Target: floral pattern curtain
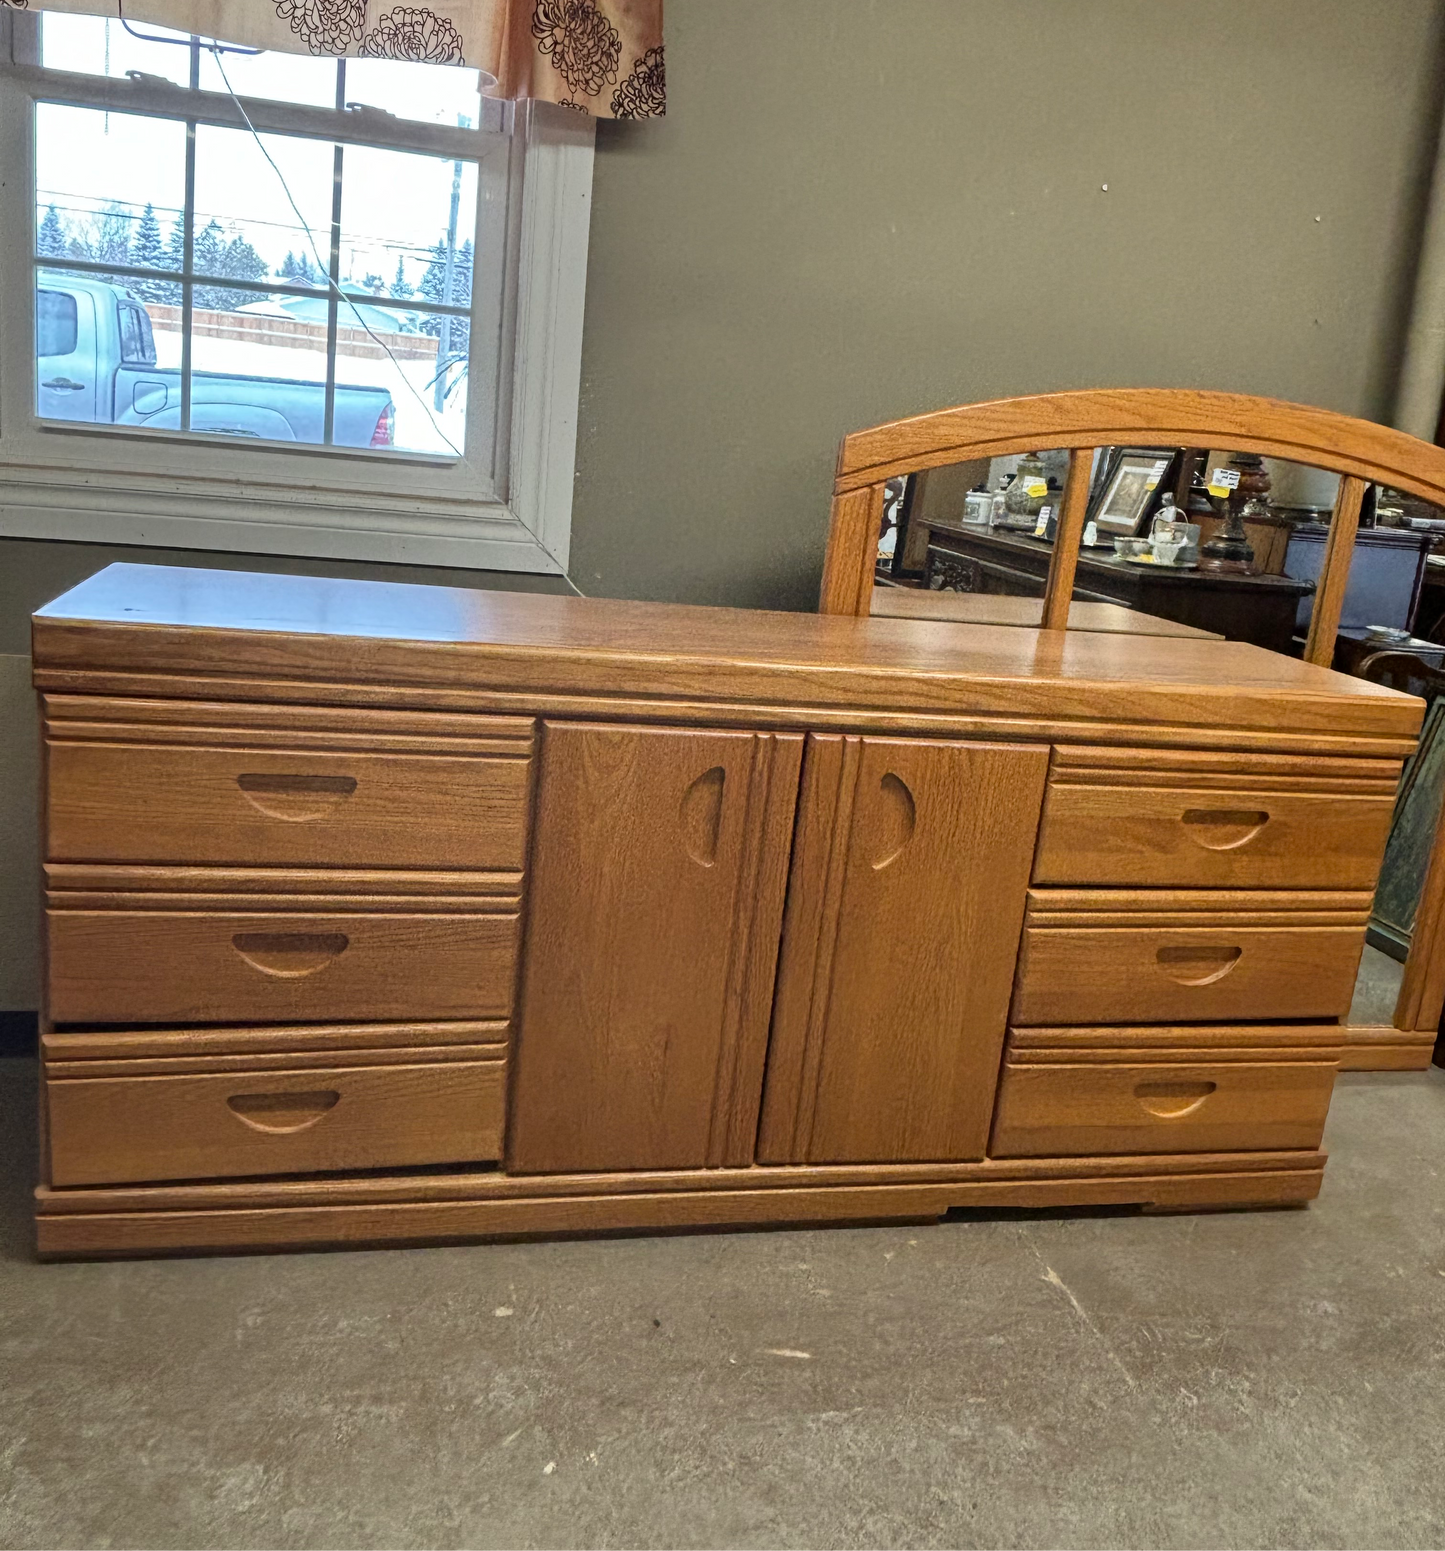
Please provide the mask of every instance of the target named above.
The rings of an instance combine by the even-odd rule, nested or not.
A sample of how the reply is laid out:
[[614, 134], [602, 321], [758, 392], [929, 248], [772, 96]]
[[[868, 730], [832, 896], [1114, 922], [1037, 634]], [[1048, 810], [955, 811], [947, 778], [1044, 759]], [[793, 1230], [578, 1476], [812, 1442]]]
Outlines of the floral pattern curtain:
[[353, 55], [476, 67], [493, 79], [489, 94], [513, 99], [538, 98], [607, 118], [641, 118], [661, 115], [666, 107], [661, 0], [429, 0], [424, 4], [399, 4], [394, 0], [0, 0], [0, 5], [120, 17], [252, 47], [327, 56]]

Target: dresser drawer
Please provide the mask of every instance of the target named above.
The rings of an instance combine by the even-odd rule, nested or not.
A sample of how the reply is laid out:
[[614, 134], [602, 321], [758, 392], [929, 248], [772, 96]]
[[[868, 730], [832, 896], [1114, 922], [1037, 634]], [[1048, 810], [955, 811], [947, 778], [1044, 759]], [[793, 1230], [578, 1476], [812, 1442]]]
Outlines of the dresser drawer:
[[1317, 1148], [1320, 1141], [1337, 1067], [1329, 1061], [1286, 1061], [1258, 1065], [1245, 1059], [1215, 1062], [1111, 1064], [1004, 1064], [989, 1155], [996, 1158]]
[[383, 1065], [255, 1072], [198, 1072], [194, 1074], [49, 1080], [46, 1085], [52, 1185], [66, 1186], [285, 1174], [490, 1161], [499, 1159], [504, 1113], [505, 1062], [489, 1061], [422, 1065]]
[[1369, 888], [1374, 886], [1393, 812], [1392, 797], [1292, 792], [1053, 784], [1048, 791], [1035, 861], [1034, 883], [1200, 887]]
[[428, 867], [520, 871], [526, 855], [530, 738], [516, 740], [516, 757], [460, 756], [51, 741], [48, 748], [48, 856], [53, 861]]
[[[1342, 1017], [1351, 1001], [1369, 907], [1369, 895], [1278, 893], [1216, 895], [1213, 891], [1032, 890], [1022, 943], [1011, 1016], [1013, 1024], [1147, 1024]], [[1238, 908], [1253, 898], [1253, 908]]]
[[502, 1018], [510, 1013], [518, 942], [518, 913], [441, 914], [364, 912], [190, 911], [52, 908], [48, 913], [50, 1017], [57, 1023], [217, 1023]]

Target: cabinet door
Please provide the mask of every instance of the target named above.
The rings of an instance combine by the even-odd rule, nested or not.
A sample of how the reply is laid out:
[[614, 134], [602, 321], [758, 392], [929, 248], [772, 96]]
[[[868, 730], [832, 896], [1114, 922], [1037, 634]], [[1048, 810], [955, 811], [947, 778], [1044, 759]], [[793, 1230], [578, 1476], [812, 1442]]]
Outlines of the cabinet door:
[[985, 1151], [1049, 753], [1044, 747], [810, 735], [782, 946], [758, 1155], [761, 1162], [881, 1162], [979, 1159]]
[[802, 747], [800, 735], [551, 723], [544, 726], [507, 1161], [513, 1173], [740, 1165], [752, 1163]]

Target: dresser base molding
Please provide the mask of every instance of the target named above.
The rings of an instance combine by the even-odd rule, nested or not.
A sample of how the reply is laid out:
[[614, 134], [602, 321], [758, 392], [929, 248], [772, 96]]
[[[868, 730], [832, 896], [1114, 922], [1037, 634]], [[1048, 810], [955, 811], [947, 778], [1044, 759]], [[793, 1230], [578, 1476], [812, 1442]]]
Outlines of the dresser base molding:
[[1127, 1205], [1181, 1211], [1305, 1204], [1319, 1194], [1326, 1155], [1320, 1152], [1298, 1151], [1159, 1157], [1027, 1160], [970, 1164], [673, 1171], [625, 1175], [505, 1176], [497, 1173], [381, 1179], [326, 1180], [37, 1191], [37, 1251], [42, 1259], [351, 1248], [375, 1245], [416, 1245], [579, 1234], [772, 1227], [938, 1219], [953, 1208], [992, 1209]]
[[1388, 1026], [1347, 1026], [1341, 1030], [1343, 1047], [1339, 1067], [1341, 1071], [1425, 1070], [1429, 1068], [1438, 1035], [1436, 1030], [1410, 1031]]

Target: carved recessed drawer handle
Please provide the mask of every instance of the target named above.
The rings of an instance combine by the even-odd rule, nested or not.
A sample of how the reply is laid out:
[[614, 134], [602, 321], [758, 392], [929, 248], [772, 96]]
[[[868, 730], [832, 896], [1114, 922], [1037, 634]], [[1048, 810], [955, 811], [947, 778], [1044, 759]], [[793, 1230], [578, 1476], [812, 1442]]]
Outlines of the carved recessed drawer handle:
[[1235, 967], [1243, 953], [1240, 947], [1218, 946], [1172, 946], [1158, 948], [1156, 958], [1159, 968], [1171, 979], [1182, 985], [1201, 986], [1219, 981]]
[[1257, 837], [1269, 820], [1269, 812], [1261, 810], [1222, 809], [1197, 808], [1184, 811], [1181, 819], [1191, 839], [1204, 848], [1215, 850], [1232, 849], [1246, 844]]
[[715, 864], [719, 840], [725, 779], [724, 767], [715, 766], [700, 774], [684, 792], [680, 807], [680, 819], [685, 849], [693, 861], [706, 868]]
[[878, 847], [872, 866], [874, 870], [881, 870], [897, 859], [913, 836], [916, 825], [916, 805], [910, 790], [901, 778], [891, 771], [882, 776], [880, 787], [880, 813], [877, 827]]
[[314, 1125], [339, 1103], [340, 1095], [335, 1089], [310, 1091], [243, 1094], [232, 1095], [227, 1101], [228, 1108], [245, 1124], [255, 1130], [276, 1134], [295, 1133]]
[[251, 966], [266, 974], [284, 978], [297, 978], [317, 972], [338, 957], [349, 946], [349, 939], [345, 933], [275, 932], [240, 932], [232, 936], [233, 947]]
[[1165, 1081], [1141, 1082], [1135, 1086], [1135, 1097], [1144, 1109], [1157, 1117], [1169, 1119], [1181, 1118], [1197, 1110], [1216, 1089], [1216, 1082], [1202, 1081]]
[[325, 816], [352, 795], [358, 784], [356, 778], [348, 776], [293, 773], [241, 773], [236, 778], [237, 786], [251, 804], [269, 817], [290, 821], [303, 821]]

